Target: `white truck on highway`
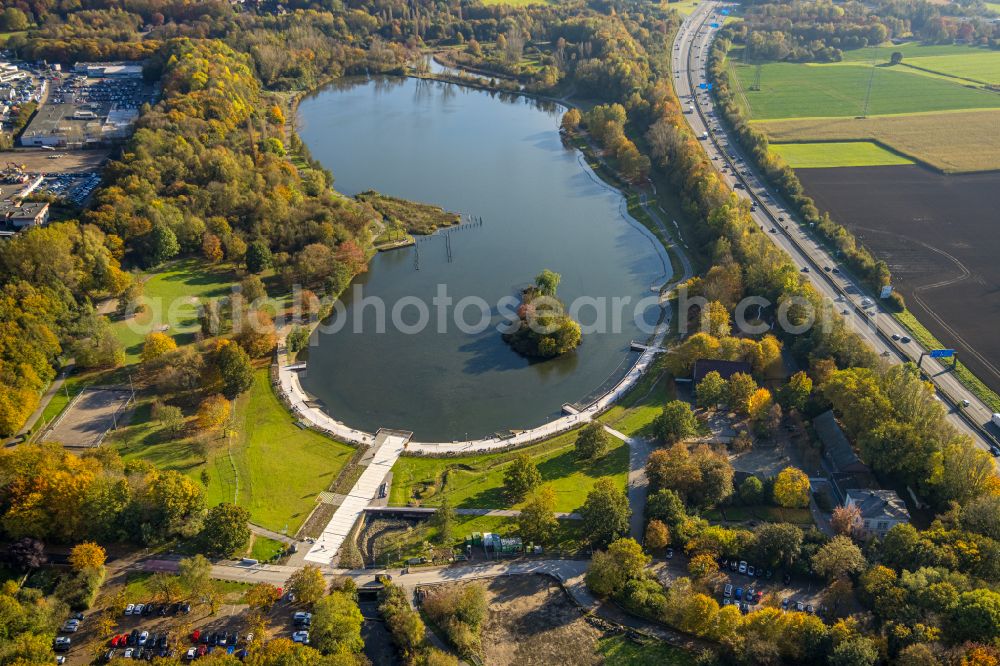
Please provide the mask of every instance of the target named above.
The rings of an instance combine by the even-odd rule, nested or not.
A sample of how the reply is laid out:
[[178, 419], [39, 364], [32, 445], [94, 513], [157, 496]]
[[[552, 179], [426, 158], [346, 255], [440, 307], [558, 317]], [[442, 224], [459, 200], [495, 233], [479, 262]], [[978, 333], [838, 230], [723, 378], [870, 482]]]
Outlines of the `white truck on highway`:
[[992, 420], [993, 425], [999, 428], [1000, 428], [1000, 413], [994, 413], [993, 412], [991, 422]]

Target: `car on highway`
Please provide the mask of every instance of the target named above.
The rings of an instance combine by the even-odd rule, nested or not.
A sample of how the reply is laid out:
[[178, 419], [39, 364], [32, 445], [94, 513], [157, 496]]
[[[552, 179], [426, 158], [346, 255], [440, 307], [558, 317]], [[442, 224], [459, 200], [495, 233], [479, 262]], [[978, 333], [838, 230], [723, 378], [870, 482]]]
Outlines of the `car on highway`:
[[904, 344], [912, 342], [910, 338], [906, 336], [902, 336], [899, 341]]
[[899, 341], [901, 336], [899, 334], [895, 333], [894, 332], [891, 336], [891, 339], [895, 341]]

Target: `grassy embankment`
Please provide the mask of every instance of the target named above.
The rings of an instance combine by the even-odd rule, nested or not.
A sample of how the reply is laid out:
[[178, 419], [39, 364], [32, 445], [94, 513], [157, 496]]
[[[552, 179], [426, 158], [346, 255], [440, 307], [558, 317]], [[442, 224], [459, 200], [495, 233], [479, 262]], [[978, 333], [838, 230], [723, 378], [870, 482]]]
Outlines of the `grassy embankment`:
[[454, 508], [483, 508], [496, 509], [517, 508], [520, 504], [512, 504], [503, 495], [503, 475], [510, 462], [521, 453], [529, 454], [540, 470], [544, 484], [551, 485], [556, 494], [556, 512], [573, 512], [582, 506], [589, 491], [599, 478], [610, 477], [624, 490], [627, 478], [628, 460], [627, 445], [616, 438], [605, 457], [593, 463], [578, 461], [573, 448], [577, 433], [573, 431], [514, 451], [463, 457], [434, 458], [404, 456], [393, 467], [393, 482], [389, 500], [392, 505], [407, 505], [411, 503], [439, 506], [445, 495]]
[[645, 375], [624, 398], [598, 417], [599, 421], [629, 436], [651, 436], [652, 423], [662, 411], [664, 405], [675, 397], [673, 380], [665, 371], [653, 370]]
[[604, 659], [605, 666], [688, 666], [694, 663], [694, 658], [692, 654], [682, 649], [660, 642], [638, 643], [624, 636], [618, 635], [601, 638], [598, 642], [598, 652]]
[[189, 433], [176, 437], [167, 436], [151, 417], [149, 399], [140, 401], [133, 423], [109, 438], [126, 459], [140, 458], [151, 461], [160, 468], [177, 470], [203, 482], [207, 473], [206, 500], [209, 505], [236, 500], [250, 511], [253, 522], [274, 530], [286, 529], [293, 535], [313, 508], [316, 495], [327, 488], [350, 458], [355, 449], [311, 430], [300, 428], [271, 389], [268, 369], [256, 370], [253, 387], [237, 399], [231, 423], [232, 438], [220, 436], [202, 447]]

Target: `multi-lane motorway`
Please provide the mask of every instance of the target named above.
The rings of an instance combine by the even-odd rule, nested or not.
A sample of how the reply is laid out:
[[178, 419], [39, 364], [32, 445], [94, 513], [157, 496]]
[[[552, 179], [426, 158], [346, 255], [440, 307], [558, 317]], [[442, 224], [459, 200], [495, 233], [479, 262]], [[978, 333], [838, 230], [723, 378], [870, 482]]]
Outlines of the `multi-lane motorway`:
[[[768, 238], [787, 253], [820, 294], [833, 302], [835, 310], [878, 353], [891, 362], [916, 361], [928, 350], [908, 338], [909, 333], [873, 298], [866, 294], [842, 266], [802, 228], [796, 217], [765, 182], [717, 115], [711, 93], [700, 86], [707, 83], [706, 66], [714, 34], [725, 18], [718, 13], [727, 4], [705, 1], [684, 21], [675, 38], [672, 56], [672, 66], [676, 93], [686, 111], [685, 117], [725, 182], [742, 198], [754, 204], [753, 217]], [[995, 445], [996, 441], [990, 430], [991, 411], [949, 371], [951, 367], [925, 356], [921, 367], [936, 386], [939, 397], [949, 410], [949, 419], [958, 429], [971, 435], [984, 449]]]

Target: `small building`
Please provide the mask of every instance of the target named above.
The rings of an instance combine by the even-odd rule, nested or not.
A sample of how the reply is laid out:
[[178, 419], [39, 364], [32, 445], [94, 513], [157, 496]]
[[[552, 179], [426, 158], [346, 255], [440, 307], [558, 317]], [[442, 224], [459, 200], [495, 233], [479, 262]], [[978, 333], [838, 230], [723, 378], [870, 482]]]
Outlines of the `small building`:
[[49, 204], [45, 202], [26, 202], [18, 204], [11, 202], [0, 202], [0, 215], [6, 226], [19, 230], [34, 226], [41, 226], [47, 223], [49, 212]]
[[749, 363], [741, 361], [732, 361], [708, 359], [697, 359], [694, 364], [692, 379], [695, 386], [709, 373], [714, 371], [718, 373], [723, 380], [727, 380], [737, 373], [751, 374], [752, 369]]
[[890, 490], [876, 489], [848, 489], [846, 493], [845, 506], [857, 508], [860, 512], [858, 528], [862, 535], [883, 538], [888, 531], [896, 525], [909, 522], [910, 516], [905, 504], [895, 491]]

